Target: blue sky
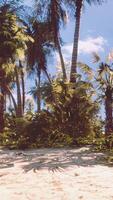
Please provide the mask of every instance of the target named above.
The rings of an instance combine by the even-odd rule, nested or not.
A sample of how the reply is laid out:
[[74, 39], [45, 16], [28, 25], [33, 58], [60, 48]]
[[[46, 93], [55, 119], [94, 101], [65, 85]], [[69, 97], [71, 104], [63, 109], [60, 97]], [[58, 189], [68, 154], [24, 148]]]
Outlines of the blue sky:
[[[85, 8], [83, 9], [81, 21], [80, 37], [79, 48], [79, 60], [92, 66], [92, 52], [96, 51], [104, 59], [113, 48], [113, 0], [106, 0], [106, 2], [99, 6], [95, 5], [89, 6], [86, 2]], [[71, 60], [71, 56], [73, 39], [75, 23], [73, 18], [69, 19], [68, 23], [65, 29], [62, 29], [61, 34], [64, 42], [64, 46], [62, 48], [66, 63], [67, 62]], [[53, 62], [51, 62], [51, 64], [49, 68], [50, 72], [55, 72], [55, 70], [53, 66]], [[30, 5], [31, 0], [25, 0], [26, 4]], [[56, 57], [58, 61], [59, 62], [58, 54]]]
[[[79, 47], [80, 51], [79, 55], [79, 59], [86, 62], [91, 63], [92, 59], [91, 54], [93, 51], [97, 51], [102, 57], [105, 57], [113, 47], [113, 1], [109, 0], [105, 3], [104, 3], [100, 6], [95, 5], [89, 6], [87, 3], [82, 13], [81, 25], [80, 36], [80, 42]], [[71, 43], [73, 42], [74, 26], [74, 20], [70, 19], [70, 21], [66, 29], [62, 31], [62, 35], [64, 39], [65, 42], [69, 44], [66, 45], [70, 48], [71, 48]]]
[[[86, 3], [82, 13], [81, 25], [80, 34], [79, 53], [79, 60], [83, 61], [89, 64], [91, 64], [92, 60], [91, 53], [95, 51], [97, 52], [104, 58], [109, 52], [113, 47], [113, 0], [106, 0], [104, 1], [106, 2], [101, 5], [96, 5], [92, 4], [92, 6], [90, 6]], [[61, 33], [64, 43], [64, 47], [61, 49], [63, 49], [64, 57], [72, 59], [71, 58], [71, 52], [73, 40], [74, 29], [75, 23], [74, 24], [74, 19], [70, 18], [68, 23], [65, 29], [62, 29]], [[31, 0], [25, 0], [25, 4], [30, 5], [33, 1]]]
[[[82, 13], [81, 24], [80, 34], [79, 51], [79, 60], [92, 66], [92, 52], [98, 52], [100, 56], [104, 59], [112, 48], [113, 48], [113, 0], [106, 0], [104, 1], [106, 2], [101, 5], [96, 5], [92, 4], [92, 6], [90, 6], [86, 3]], [[71, 56], [73, 40], [74, 31], [75, 23], [74, 19], [70, 18], [66, 27], [67, 28], [62, 28], [61, 34], [64, 42], [64, 46], [62, 48], [65, 60], [67, 62], [71, 61]], [[56, 72], [53, 61], [54, 60], [50, 59], [49, 66], [49, 70], [52, 74]], [[24, 1], [26, 5], [30, 6], [34, 0], [26, 0]], [[56, 55], [58, 63], [58, 67], [60, 64], [58, 55]]]

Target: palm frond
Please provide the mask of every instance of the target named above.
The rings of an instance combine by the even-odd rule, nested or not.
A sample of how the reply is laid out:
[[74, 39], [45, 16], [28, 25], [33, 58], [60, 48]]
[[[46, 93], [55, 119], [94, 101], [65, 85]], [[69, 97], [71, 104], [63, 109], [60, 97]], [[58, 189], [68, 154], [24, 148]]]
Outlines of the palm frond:
[[93, 71], [92, 68], [88, 65], [84, 63], [80, 62], [77, 63], [78, 66], [82, 71], [85, 75], [88, 75], [86, 76], [90, 79], [92, 79], [94, 74], [93, 75]]
[[92, 53], [93, 59], [93, 63], [96, 63], [100, 61], [101, 59], [99, 55], [95, 52]]

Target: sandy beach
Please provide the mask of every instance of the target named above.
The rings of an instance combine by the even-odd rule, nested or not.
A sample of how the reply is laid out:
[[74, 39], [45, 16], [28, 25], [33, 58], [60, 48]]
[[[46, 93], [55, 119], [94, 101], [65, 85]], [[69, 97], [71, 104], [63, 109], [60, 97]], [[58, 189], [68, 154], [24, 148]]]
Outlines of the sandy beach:
[[108, 166], [103, 163], [102, 159], [105, 155], [101, 153], [97, 153], [91, 152], [88, 148], [84, 148], [72, 149], [49, 149], [29, 150], [25, 151], [7, 150], [0, 150], [0, 200], [81, 200], [113, 200], [113, 170], [112, 166]]

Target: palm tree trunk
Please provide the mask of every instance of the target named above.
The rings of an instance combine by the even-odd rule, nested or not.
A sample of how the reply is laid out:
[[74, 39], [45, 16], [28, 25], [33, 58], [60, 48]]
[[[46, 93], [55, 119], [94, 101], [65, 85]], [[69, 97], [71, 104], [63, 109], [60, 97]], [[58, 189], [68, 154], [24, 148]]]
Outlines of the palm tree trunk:
[[8, 91], [10, 97], [11, 97], [14, 107], [16, 115], [17, 115], [17, 105], [14, 97], [9, 87], [7, 87], [7, 91]]
[[52, 82], [48, 73], [46, 69], [45, 74], [50, 84], [52, 85]]
[[24, 74], [23, 70], [21, 70], [21, 75], [22, 89], [22, 102], [23, 108], [23, 112], [24, 114], [25, 104], [25, 87]]
[[16, 78], [17, 92], [17, 117], [22, 117], [23, 115], [22, 101], [21, 98], [21, 92], [19, 78], [18, 70], [16, 66], [15, 67], [15, 74]]
[[37, 112], [40, 112], [41, 110], [41, 90], [40, 85], [41, 87], [40, 83], [41, 85], [41, 72], [39, 71], [37, 72], [38, 80], [37, 82], [36, 80], [37, 88]]
[[23, 112], [24, 114], [25, 104], [25, 86], [24, 75], [23, 66], [21, 60], [19, 60], [20, 74], [21, 78], [22, 90], [22, 102], [23, 108]]
[[6, 93], [4, 96], [4, 112], [6, 112], [7, 104], [6, 100], [7, 98]]
[[60, 41], [60, 37], [59, 30], [60, 21], [62, 17], [59, 16], [62, 15], [61, 10], [62, 10], [61, 7], [61, 1], [57, 0], [51, 0], [50, 3], [50, 11], [48, 13], [51, 15], [47, 17], [49, 18], [50, 16], [50, 22], [51, 26], [50, 28], [53, 34], [54, 40], [54, 42], [59, 54], [61, 65], [63, 76], [63, 77], [64, 82], [67, 78], [66, 72], [65, 65], [61, 49]]
[[112, 135], [113, 129], [112, 121], [113, 123], [112, 119], [113, 115], [112, 117], [112, 90], [108, 88], [107, 87], [106, 93], [105, 106], [106, 120], [105, 130], [106, 136], [109, 136], [111, 133]]
[[60, 59], [61, 65], [63, 76], [63, 81], [66, 81], [67, 80], [67, 76], [66, 71], [64, 60], [62, 53], [61, 46], [58, 38], [57, 41], [57, 47]]
[[75, 27], [74, 40], [73, 48], [72, 57], [71, 69], [70, 78], [70, 82], [76, 82], [77, 65], [78, 49], [79, 36], [80, 28], [80, 24], [81, 12], [82, 8], [83, 0], [77, 0], [76, 3], [76, 15], [75, 13], [76, 21]]
[[5, 95], [3, 87], [1, 87], [0, 101], [0, 133], [2, 133], [4, 128], [4, 102], [5, 104], [4, 100], [5, 102], [4, 95]]

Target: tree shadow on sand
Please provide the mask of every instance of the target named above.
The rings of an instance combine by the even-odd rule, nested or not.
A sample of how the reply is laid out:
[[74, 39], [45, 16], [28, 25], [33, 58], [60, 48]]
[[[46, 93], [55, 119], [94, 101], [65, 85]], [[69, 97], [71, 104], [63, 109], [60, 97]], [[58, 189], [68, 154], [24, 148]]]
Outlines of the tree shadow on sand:
[[[22, 151], [6, 151], [5, 154], [3, 150], [3, 156], [6, 155], [6, 157], [4, 158], [2, 158], [2, 163], [0, 159], [0, 169], [14, 167], [14, 163], [16, 162], [20, 162], [22, 164], [22, 168], [24, 171], [26, 173], [32, 170], [35, 172], [40, 171], [38, 170], [46, 169], [50, 172], [63, 172], [66, 168], [73, 167], [78, 167], [82, 166], [85, 167], [99, 165], [111, 166], [113, 165], [109, 165], [105, 158], [106, 158], [107, 155], [104, 153], [100, 153], [94, 152], [89, 148], [67, 149], [69, 148], [65, 149], [61, 148], [63, 149], [45, 149]], [[0, 153], [2, 156], [2, 150]]]
[[66, 150], [61, 154], [59, 156], [59, 150], [53, 153], [51, 153], [51, 152], [46, 155], [46, 154], [41, 158], [39, 158], [35, 157], [32, 161], [27, 164], [26, 163], [23, 167], [24, 172], [28, 172], [32, 170], [35, 172], [44, 169], [48, 169], [48, 171], [55, 172], [63, 172], [66, 168], [73, 167], [81, 167], [79, 166], [86, 167], [98, 165], [111, 166], [113, 165], [109, 165], [105, 158], [106, 158], [107, 155], [103, 153], [90, 152], [92, 151], [90, 149], [76, 152], [75, 148], [74, 150]]

